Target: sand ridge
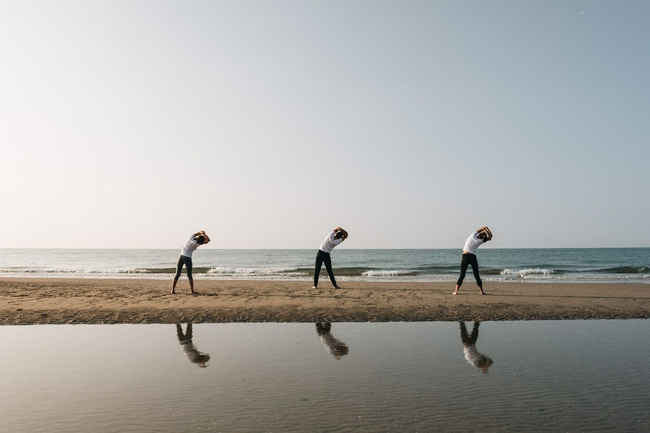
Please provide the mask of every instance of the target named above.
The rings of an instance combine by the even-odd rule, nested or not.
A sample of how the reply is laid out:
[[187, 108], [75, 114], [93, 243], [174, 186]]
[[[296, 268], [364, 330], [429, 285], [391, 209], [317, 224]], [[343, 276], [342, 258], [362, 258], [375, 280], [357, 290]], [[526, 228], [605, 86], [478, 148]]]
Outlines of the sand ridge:
[[464, 284], [458, 297], [452, 295], [453, 283], [389, 282], [348, 282], [339, 291], [324, 283], [315, 291], [309, 281], [211, 280], [194, 279], [198, 295], [190, 296], [186, 279], [180, 281], [175, 295], [168, 294], [172, 282], [165, 280], [129, 279], [78, 279], [0, 278], [0, 324], [22, 324], [181, 323], [259, 322], [374, 321], [539, 320], [573, 319], [650, 318], [650, 284], [568, 283], [497, 283], [484, 285], [488, 296], [480, 296], [474, 283]]

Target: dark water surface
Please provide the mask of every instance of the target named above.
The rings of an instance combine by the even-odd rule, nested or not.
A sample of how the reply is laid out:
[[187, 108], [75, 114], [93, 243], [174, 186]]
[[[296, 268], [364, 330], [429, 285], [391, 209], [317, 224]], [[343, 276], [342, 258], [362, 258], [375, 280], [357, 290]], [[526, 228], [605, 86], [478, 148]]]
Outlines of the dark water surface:
[[58, 325], [0, 327], [3, 353], [0, 357], [0, 432], [222, 432], [459, 431], [650, 431], [650, 368], [649, 320], [614, 321], [485, 322], [479, 325], [452, 323], [223, 324], [194, 324], [191, 335], [186, 325]]

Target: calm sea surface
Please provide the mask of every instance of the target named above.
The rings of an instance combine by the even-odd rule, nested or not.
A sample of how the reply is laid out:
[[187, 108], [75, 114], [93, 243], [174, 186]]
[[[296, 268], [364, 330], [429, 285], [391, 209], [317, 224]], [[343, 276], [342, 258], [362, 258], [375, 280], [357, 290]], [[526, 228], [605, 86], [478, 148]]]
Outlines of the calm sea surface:
[[[571, 249], [485, 249], [477, 251], [482, 278], [488, 281], [502, 281], [623, 282], [650, 283], [650, 248]], [[174, 272], [179, 253], [179, 249], [167, 250], [0, 249], [0, 276], [65, 277], [90, 277], [167, 278]], [[331, 255], [337, 279], [367, 281], [452, 281], [458, 278], [461, 250], [361, 250], [337, 249]], [[200, 248], [194, 254], [194, 272], [197, 278], [224, 279], [311, 279], [316, 250], [213, 250]]]
[[0, 327], [0, 339], [4, 348], [0, 364], [0, 431], [13, 432], [317, 432], [546, 431], [650, 431], [650, 413], [649, 320], [615, 321], [485, 322], [479, 325], [455, 323], [218, 324], [176, 325], [55, 325]]

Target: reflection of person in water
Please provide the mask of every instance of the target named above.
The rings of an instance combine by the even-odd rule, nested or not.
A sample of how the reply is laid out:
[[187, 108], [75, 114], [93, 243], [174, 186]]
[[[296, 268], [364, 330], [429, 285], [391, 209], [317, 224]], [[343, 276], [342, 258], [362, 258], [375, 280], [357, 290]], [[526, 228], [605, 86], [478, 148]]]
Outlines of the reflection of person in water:
[[461, 337], [464, 348], [464, 355], [468, 363], [469, 363], [482, 370], [483, 375], [488, 373], [488, 368], [493, 364], [493, 360], [487, 356], [478, 352], [476, 346], [476, 342], [478, 338], [480, 322], [476, 321], [473, 326], [471, 336], [468, 335], [465, 323], [461, 321], [460, 323]]
[[342, 356], [348, 354], [349, 350], [346, 344], [337, 339], [330, 333], [331, 329], [331, 323], [327, 322], [325, 323], [317, 322], [316, 327], [317, 332], [321, 339], [321, 342], [326, 349], [338, 360], [340, 360]]
[[209, 354], [200, 352], [197, 350], [192, 341], [192, 323], [188, 323], [185, 334], [183, 332], [181, 324], [176, 324], [177, 335], [179, 342], [183, 347], [184, 352], [190, 361], [200, 367], [205, 369], [210, 358]]

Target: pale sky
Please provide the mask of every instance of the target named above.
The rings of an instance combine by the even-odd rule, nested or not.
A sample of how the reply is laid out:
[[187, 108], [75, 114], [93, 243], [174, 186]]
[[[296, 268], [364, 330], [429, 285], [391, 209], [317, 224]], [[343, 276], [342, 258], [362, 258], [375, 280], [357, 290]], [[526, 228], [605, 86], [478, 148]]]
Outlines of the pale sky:
[[0, 126], [2, 205], [0, 209], [0, 248], [179, 248], [191, 233], [205, 229], [213, 240], [209, 248], [317, 248], [330, 229], [342, 225], [351, 235], [342, 248], [461, 248], [470, 232], [485, 224], [495, 233], [491, 248], [650, 246], [646, 229], [650, 221], [649, 179], [650, 147], [650, 1], [176, 1], [0, 1]]

